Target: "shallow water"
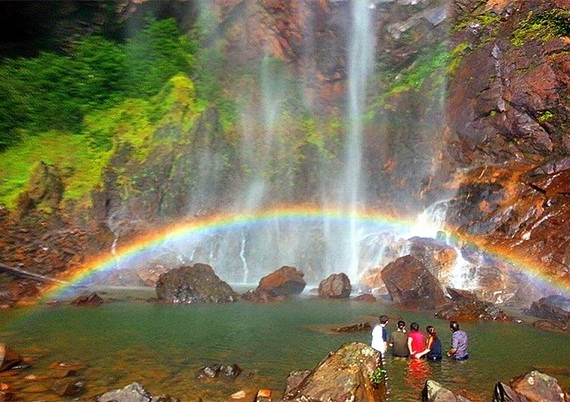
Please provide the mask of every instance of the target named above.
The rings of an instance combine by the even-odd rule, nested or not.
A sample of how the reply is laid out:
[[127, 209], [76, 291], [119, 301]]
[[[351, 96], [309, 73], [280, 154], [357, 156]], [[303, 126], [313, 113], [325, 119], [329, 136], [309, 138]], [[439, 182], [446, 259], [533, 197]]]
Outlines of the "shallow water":
[[[277, 397], [282, 393], [288, 373], [293, 370], [312, 369], [330, 352], [351, 341], [370, 342], [370, 333], [333, 333], [330, 328], [367, 321], [373, 323], [379, 314], [385, 313], [390, 316], [389, 331], [393, 331], [397, 318], [403, 318], [406, 322], [417, 321], [424, 329], [427, 324], [435, 325], [446, 348], [451, 335], [446, 322], [433, 318], [433, 314], [397, 310], [380, 303], [362, 303], [351, 301], [325, 301], [309, 297], [281, 303], [263, 305], [243, 302], [217, 305], [166, 305], [147, 302], [142, 299], [109, 302], [94, 308], [62, 305], [15, 309], [0, 312], [0, 335], [2, 340], [21, 354], [33, 358], [34, 366], [18, 376], [0, 378], [0, 382], [10, 383], [22, 400], [62, 400], [47, 391], [39, 392], [23, 377], [31, 374], [48, 376], [53, 362], [78, 362], [86, 367], [79, 372], [79, 377], [86, 380], [87, 391], [82, 395], [84, 399], [138, 380], [153, 394], [169, 394], [185, 401], [193, 401], [199, 396], [205, 401], [226, 401], [229, 395], [239, 390], [271, 389]], [[528, 325], [486, 322], [461, 325], [470, 334], [470, 359], [465, 362], [453, 362], [446, 359], [439, 363], [415, 362], [387, 357], [385, 361], [391, 401], [416, 401], [426, 379], [434, 379], [476, 401], [489, 401], [496, 381], [505, 382], [532, 369], [537, 369], [556, 377], [565, 390], [570, 390], [570, 344], [568, 336], [537, 331]], [[237, 363], [244, 371], [236, 381], [207, 381], [195, 379], [199, 368], [213, 363], [228, 364]]]

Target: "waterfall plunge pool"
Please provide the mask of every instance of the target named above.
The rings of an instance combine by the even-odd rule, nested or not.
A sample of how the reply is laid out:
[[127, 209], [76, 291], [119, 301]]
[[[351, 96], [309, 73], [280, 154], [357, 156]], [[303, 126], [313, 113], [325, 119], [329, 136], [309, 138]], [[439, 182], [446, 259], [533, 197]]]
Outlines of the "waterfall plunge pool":
[[[370, 342], [370, 332], [336, 333], [331, 328], [368, 321], [374, 325], [379, 314], [389, 314], [389, 332], [395, 329], [396, 320], [418, 321], [423, 331], [427, 325], [434, 325], [446, 348], [451, 335], [447, 322], [434, 318], [433, 313], [399, 310], [380, 302], [330, 301], [307, 297], [274, 304], [259, 304], [240, 302], [228, 304], [168, 305], [145, 301], [155, 295], [150, 291], [137, 291], [137, 297], [116, 298], [103, 296], [107, 302], [99, 307], [76, 307], [68, 304], [46, 305], [0, 311], [0, 332], [2, 341], [22, 355], [33, 359], [32, 367], [15, 376], [3, 377], [0, 381], [9, 384], [19, 400], [61, 401], [62, 397], [36, 386], [29, 376], [45, 377], [50, 375], [50, 365], [56, 362], [77, 363], [84, 367], [76, 374], [87, 386], [79, 401], [138, 381], [154, 395], [168, 394], [184, 401], [228, 401], [231, 394], [240, 390], [271, 389], [274, 396], [281, 396], [289, 371], [314, 368], [331, 351], [335, 351], [345, 342]], [[432, 379], [476, 401], [490, 401], [494, 385], [499, 381], [506, 382], [533, 369], [541, 371], [555, 377], [567, 392], [570, 388], [570, 343], [567, 335], [542, 332], [525, 323], [478, 322], [461, 324], [470, 336], [470, 359], [465, 362], [454, 362], [446, 359], [438, 363], [421, 362], [385, 357], [390, 401], [420, 401], [419, 393], [427, 379]], [[238, 364], [244, 371], [235, 381], [196, 379], [200, 367], [215, 364]]]

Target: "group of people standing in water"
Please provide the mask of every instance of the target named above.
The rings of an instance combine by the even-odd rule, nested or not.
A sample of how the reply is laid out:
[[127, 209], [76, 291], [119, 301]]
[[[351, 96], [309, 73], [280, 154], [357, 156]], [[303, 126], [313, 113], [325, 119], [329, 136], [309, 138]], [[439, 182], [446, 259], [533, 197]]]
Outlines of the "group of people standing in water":
[[[406, 331], [406, 323], [402, 320], [398, 320], [396, 331], [393, 331], [388, 338], [387, 326], [389, 319], [386, 315], [379, 316], [379, 323], [374, 328], [372, 332], [372, 348], [380, 352], [384, 355], [390, 346], [393, 357], [400, 357], [418, 359], [424, 358], [430, 361], [438, 361], [442, 359], [443, 355], [443, 350], [441, 341], [437, 335], [435, 328], [430, 325], [426, 327], [426, 337], [420, 330], [419, 324], [415, 322], [410, 323], [409, 332]], [[451, 321], [449, 325], [452, 332], [451, 343], [450, 349], [446, 353], [449, 357], [455, 360], [468, 360], [468, 337], [467, 333], [459, 328], [459, 324], [455, 321]]]

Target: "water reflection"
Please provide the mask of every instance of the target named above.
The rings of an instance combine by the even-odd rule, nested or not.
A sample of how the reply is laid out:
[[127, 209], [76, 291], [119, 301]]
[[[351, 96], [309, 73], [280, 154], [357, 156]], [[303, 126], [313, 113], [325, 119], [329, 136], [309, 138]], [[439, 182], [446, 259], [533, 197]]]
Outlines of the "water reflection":
[[[226, 401], [228, 395], [241, 389], [264, 388], [273, 390], [276, 396], [282, 394], [288, 372], [295, 370], [312, 369], [331, 351], [337, 350], [343, 343], [355, 341], [370, 343], [371, 332], [347, 333], [333, 333], [330, 328], [367, 321], [375, 322], [379, 313], [389, 315], [393, 324], [398, 316], [408, 322], [416, 321], [423, 327], [427, 322], [442, 328], [443, 323], [434, 322], [433, 314], [394, 310], [378, 303], [336, 302], [308, 299], [303, 299], [279, 304], [261, 305], [242, 302], [223, 305], [170, 306], [144, 302], [110, 302], [96, 308], [79, 308], [68, 306], [45, 307], [26, 311], [0, 311], [0, 337], [20, 354], [32, 357], [35, 364], [21, 377], [6, 379], [17, 383], [15, 388], [20, 390], [31, 387], [22, 377], [32, 374], [45, 377], [51, 364], [56, 361], [79, 362], [84, 368], [79, 374], [87, 381], [89, 397], [139, 380], [154, 394], [168, 393], [183, 400], [191, 400], [197, 396], [209, 401]], [[391, 401], [419, 401], [419, 394], [426, 380], [433, 379], [448, 388], [468, 396], [474, 401], [487, 401], [496, 382], [509, 380], [535, 368], [556, 377], [565, 389], [570, 389], [570, 343], [567, 335], [540, 332], [527, 325], [491, 323], [465, 323], [462, 327], [470, 336], [470, 360], [458, 363], [445, 358], [440, 362], [432, 362], [392, 358], [388, 352], [385, 359], [388, 385]], [[245, 371], [234, 382], [196, 381], [196, 374], [203, 365], [236, 363]], [[28, 394], [23, 400], [57, 400], [44, 395]], [[441, 339], [446, 349], [451, 335], [441, 332]], [[395, 331], [395, 325], [390, 325], [388, 331]]]

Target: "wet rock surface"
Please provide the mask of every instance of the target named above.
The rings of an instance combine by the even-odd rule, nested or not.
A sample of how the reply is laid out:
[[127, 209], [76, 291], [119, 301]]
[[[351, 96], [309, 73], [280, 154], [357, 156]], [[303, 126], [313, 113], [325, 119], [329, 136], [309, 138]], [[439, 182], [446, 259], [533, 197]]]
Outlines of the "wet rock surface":
[[516, 395], [520, 400], [534, 402], [544, 401], [555, 402], [563, 402], [566, 400], [564, 392], [558, 384], [556, 379], [538, 371], [534, 370], [511, 380], [508, 387], [503, 384], [496, 386], [494, 396], [498, 396], [496, 401], [509, 400], [504, 398], [501, 399], [501, 395]]
[[7, 370], [19, 364], [23, 361], [21, 356], [14, 350], [4, 343], [0, 343], [0, 371]]
[[318, 294], [320, 298], [346, 299], [350, 297], [352, 290], [351, 282], [347, 275], [343, 273], [338, 274], [332, 274], [324, 280], [320, 282], [318, 289]]
[[96, 293], [92, 293], [88, 295], [83, 295], [78, 297], [71, 302], [72, 305], [79, 306], [98, 306], [104, 303], [104, 300]]
[[500, 307], [492, 303], [479, 300], [475, 294], [469, 291], [447, 288], [447, 291], [451, 298], [443, 307], [436, 312], [436, 317], [450, 321], [451, 320], [460, 322], [467, 321], [489, 320], [508, 321], [514, 320], [506, 314]]
[[530, 315], [537, 317], [568, 324], [570, 321], [570, 299], [557, 295], [552, 295], [541, 299], [532, 303], [530, 307], [526, 312]]
[[204, 303], [215, 303], [234, 302], [238, 300], [238, 296], [229, 285], [221, 280], [214, 272], [213, 268], [205, 264], [196, 264], [193, 266], [184, 266], [170, 270], [170, 271], [159, 276], [156, 286], [156, 294], [159, 302], [179, 304]]
[[381, 275], [390, 295], [396, 304], [409, 308], [424, 309], [428, 310], [433, 309], [444, 304], [445, 298], [443, 291], [440, 284], [423, 263], [410, 255], [399, 258], [386, 266], [382, 271]]
[[95, 398], [95, 402], [179, 402], [179, 399], [166, 395], [162, 395], [154, 396], [139, 383], [135, 382], [120, 389], [108, 392]]
[[456, 395], [450, 390], [444, 387], [439, 383], [432, 380], [428, 380], [422, 390], [421, 399], [422, 402], [469, 402], [470, 400], [460, 395]]
[[221, 364], [214, 364], [216, 365], [207, 366], [203, 367], [199, 372], [197, 376], [199, 379], [204, 378], [208, 378], [212, 379], [216, 378], [225, 379], [234, 379], [238, 377], [242, 373], [242, 369], [236, 364], [225, 365]]
[[294, 267], [288, 266], [284, 266], [262, 278], [261, 279], [256, 289], [253, 289], [241, 295], [244, 300], [255, 302], [268, 302], [284, 300], [289, 297], [301, 294], [306, 285], [303, 272]]
[[375, 370], [382, 368], [381, 356], [369, 346], [361, 343], [354, 342], [342, 345], [336, 352], [330, 354], [313, 370], [305, 376], [294, 376], [292, 381], [299, 384], [287, 386], [287, 391], [284, 395], [283, 400], [288, 401], [327, 400], [335, 401], [354, 400], [365, 402], [378, 402], [387, 400], [386, 387], [385, 382], [372, 383], [370, 377]]

